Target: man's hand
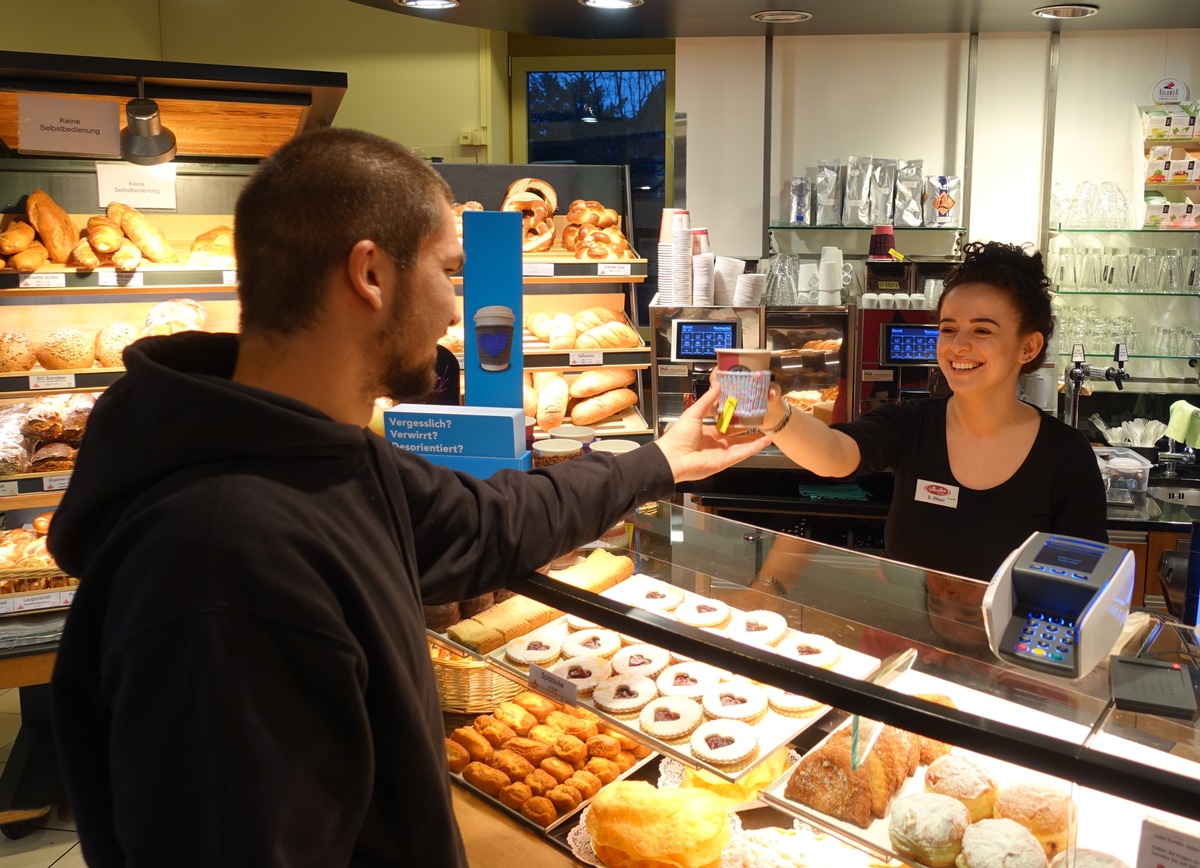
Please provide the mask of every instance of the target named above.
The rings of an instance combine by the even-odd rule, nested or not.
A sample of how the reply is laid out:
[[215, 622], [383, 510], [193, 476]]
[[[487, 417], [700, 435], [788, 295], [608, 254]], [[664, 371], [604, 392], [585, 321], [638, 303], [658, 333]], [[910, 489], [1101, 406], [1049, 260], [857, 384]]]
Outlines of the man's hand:
[[676, 483], [701, 479], [744, 460], [771, 443], [765, 435], [744, 432], [721, 435], [714, 426], [702, 423], [705, 416], [714, 416], [720, 390], [714, 384], [705, 394], [694, 402], [664, 433], [656, 442], [668, 461]]

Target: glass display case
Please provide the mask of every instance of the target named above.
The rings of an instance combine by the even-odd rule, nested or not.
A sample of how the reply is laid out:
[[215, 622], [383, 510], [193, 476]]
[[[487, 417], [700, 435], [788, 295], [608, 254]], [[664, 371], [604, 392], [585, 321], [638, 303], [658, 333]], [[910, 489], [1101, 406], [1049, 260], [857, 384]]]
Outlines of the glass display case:
[[[742, 780], [780, 744], [791, 743], [806, 756], [838, 737], [839, 728], [852, 732], [860, 764], [872, 753], [883, 754], [875, 735], [884, 723], [971, 758], [992, 775], [1000, 791], [1047, 784], [1064, 794], [1074, 816], [1058, 845], [1097, 848], [1136, 865], [1145, 821], [1200, 836], [1200, 748], [1194, 721], [1119, 710], [1113, 702], [1107, 661], [1074, 682], [1001, 661], [990, 652], [980, 609], [986, 583], [939, 573], [754, 527], [664, 502], [646, 505], [592, 546], [632, 560], [633, 575], [597, 594], [557, 579], [551, 569], [524, 579], [514, 590], [584, 622], [619, 633], [623, 641], [669, 650], [670, 660], [706, 664], [719, 670], [722, 686], [744, 684], [773, 695], [803, 696], [819, 707], [790, 717], [792, 727], [781, 740], [765, 728], [751, 757], [729, 765], [695, 754], [696, 739], [663, 743], [645, 731], [637, 716], [598, 713], [610, 726], [649, 741], [651, 747], [694, 767], [713, 769], [730, 781]], [[854, 822], [797, 797], [790, 786], [806, 759], [794, 757], [782, 774], [760, 788], [761, 799], [868, 852], [920, 865], [899, 853], [888, 833], [888, 816], [899, 800], [922, 790], [926, 764], [899, 781], [883, 810]], [[1195, 635], [1144, 613], [1132, 614], [1112, 653], [1187, 664], [1195, 659]], [[729, 608], [725, 622], [696, 627], [696, 613]], [[587, 547], [576, 553], [575, 562], [585, 562]], [[764, 721], [781, 709], [773, 701]], [[776, 620], [785, 625], [772, 637]]]

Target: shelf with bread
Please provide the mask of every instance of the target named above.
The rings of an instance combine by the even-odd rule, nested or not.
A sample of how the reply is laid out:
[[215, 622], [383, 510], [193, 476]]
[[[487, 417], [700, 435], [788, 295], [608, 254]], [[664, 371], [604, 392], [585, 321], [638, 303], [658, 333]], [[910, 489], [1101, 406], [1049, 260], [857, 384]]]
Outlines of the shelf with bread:
[[28, 528], [17, 528], [0, 531], [0, 617], [67, 607], [72, 602], [78, 580], [65, 574], [55, 562], [46, 547], [46, 537], [53, 513], [45, 513], [33, 519]]

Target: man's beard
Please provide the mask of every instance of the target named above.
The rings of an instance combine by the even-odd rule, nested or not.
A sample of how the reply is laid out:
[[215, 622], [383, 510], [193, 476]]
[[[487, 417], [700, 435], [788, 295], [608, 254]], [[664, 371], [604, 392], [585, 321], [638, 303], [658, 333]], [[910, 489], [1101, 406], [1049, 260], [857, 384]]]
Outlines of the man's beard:
[[422, 362], [416, 361], [424, 355], [421, 348], [408, 347], [411, 342], [405, 337], [400, 308], [395, 307], [389, 321], [377, 335], [378, 344], [386, 354], [380, 360], [377, 389], [373, 397], [386, 396], [398, 401], [420, 401], [427, 397], [434, 387], [436, 378], [435, 371], [436, 349]]

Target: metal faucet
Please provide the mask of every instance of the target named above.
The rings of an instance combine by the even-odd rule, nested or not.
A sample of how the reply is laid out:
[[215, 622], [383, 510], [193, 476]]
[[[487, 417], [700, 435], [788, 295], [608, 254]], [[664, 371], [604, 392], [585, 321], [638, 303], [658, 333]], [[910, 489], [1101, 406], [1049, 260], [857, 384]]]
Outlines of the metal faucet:
[[1078, 427], [1079, 401], [1084, 383], [1089, 380], [1104, 380], [1114, 382], [1119, 390], [1123, 390], [1123, 383], [1131, 378], [1124, 366], [1128, 358], [1128, 352], [1125, 344], [1117, 343], [1114, 348], [1113, 360], [1118, 365], [1101, 370], [1087, 362], [1083, 344], [1073, 344], [1072, 359], [1073, 367], [1066, 369], [1066, 376], [1069, 383], [1069, 420], [1071, 427]]

